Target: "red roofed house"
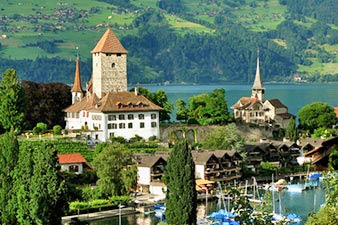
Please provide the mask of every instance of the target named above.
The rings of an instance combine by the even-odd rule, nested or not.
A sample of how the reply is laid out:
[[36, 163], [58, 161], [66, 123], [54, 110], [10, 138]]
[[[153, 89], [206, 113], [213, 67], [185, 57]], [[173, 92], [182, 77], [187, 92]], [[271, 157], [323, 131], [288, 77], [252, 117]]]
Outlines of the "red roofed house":
[[82, 174], [85, 167], [86, 168], [91, 168], [87, 163], [86, 159], [79, 153], [72, 153], [70, 154], [58, 154], [58, 160], [61, 167], [61, 171], [64, 171], [73, 172], [76, 174]]
[[136, 88], [134, 92], [127, 92], [127, 52], [113, 32], [109, 28], [101, 38], [94, 49], [91, 51], [92, 55], [93, 70], [91, 79], [86, 86], [86, 95], [84, 96], [81, 84], [79, 62], [77, 58], [74, 82], [72, 90], [72, 105], [65, 109], [66, 115], [66, 129], [71, 130], [77, 130], [82, 129], [87, 131], [86, 133], [88, 140], [95, 143], [107, 141], [112, 136], [120, 136], [129, 139], [137, 135], [147, 139], [153, 136], [159, 137], [159, 111], [163, 109], [152, 102], [138, 92]]
[[238, 100], [232, 107], [234, 111], [234, 116], [236, 120], [245, 122], [246, 123], [265, 125], [267, 124], [281, 127], [282, 128], [286, 128], [290, 119], [294, 116], [288, 113], [288, 108], [284, 105], [277, 99], [265, 100], [264, 95], [265, 89], [261, 80], [260, 71], [259, 60], [259, 56], [257, 59], [257, 65], [255, 78], [254, 83], [252, 87], [252, 92], [251, 97], [243, 97]]

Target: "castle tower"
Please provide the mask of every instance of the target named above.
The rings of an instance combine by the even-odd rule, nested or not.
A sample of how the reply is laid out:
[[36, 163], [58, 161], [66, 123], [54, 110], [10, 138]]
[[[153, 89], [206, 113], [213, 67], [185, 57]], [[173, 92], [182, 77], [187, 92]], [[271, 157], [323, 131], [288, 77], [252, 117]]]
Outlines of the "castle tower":
[[127, 91], [127, 51], [122, 45], [118, 39], [112, 31], [113, 30], [108, 29], [101, 38], [94, 49], [91, 51], [92, 55], [92, 64], [93, 72], [92, 76], [93, 82], [93, 91], [99, 98], [103, 97], [105, 93], [112, 92], [116, 92]]
[[262, 83], [260, 73], [260, 68], [259, 53], [259, 49], [257, 52], [258, 56], [257, 57], [257, 65], [255, 79], [252, 88], [252, 93], [251, 97], [257, 97], [259, 100], [263, 102], [264, 100], [264, 92], [265, 90]]
[[72, 104], [81, 100], [83, 96], [83, 92], [81, 84], [80, 72], [80, 68], [79, 57], [77, 57], [76, 62], [76, 67], [75, 71], [74, 82], [73, 86], [71, 90], [72, 96]]

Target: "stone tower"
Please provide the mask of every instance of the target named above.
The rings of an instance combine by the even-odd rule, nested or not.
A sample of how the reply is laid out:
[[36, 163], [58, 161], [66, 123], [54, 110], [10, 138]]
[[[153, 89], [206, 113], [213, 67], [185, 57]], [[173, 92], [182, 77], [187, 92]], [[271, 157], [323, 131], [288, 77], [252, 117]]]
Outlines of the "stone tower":
[[83, 96], [83, 92], [81, 84], [80, 72], [80, 68], [79, 57], [77, 57], [76, 62], [76, 67], [75, 71], [74, 82], [73, 86], [71, 90], [72, 96], [72, 104], [81, 100]]
[[106, 93], [111, 92], [116, 92], [127, 91], [127, 51], [122, 45], [118, 39], [112, 31], [113, 30], [108, 29], [101, 38], [94, 49], [91, 51], [92, 55], [92, 66], [93, 70], [92, 74], [93, 84], [93, 92], [101, 99]]
[[256, 73], [254, 82], [252, 88], [252, 93], [251, 97], [257, 98], [261, 101], [263, 102], [264, 100], [264, 92], [265, 90], [261, 80], [260, 71], [259, 51], [258, 49], [257, 64]]

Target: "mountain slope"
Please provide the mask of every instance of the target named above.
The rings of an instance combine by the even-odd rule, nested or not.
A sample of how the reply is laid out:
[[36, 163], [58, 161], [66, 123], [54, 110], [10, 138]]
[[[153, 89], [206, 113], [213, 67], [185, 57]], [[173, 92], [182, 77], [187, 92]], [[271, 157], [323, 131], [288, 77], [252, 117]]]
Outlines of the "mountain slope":
[[305, 3], [309, 1], [269, 0], [160, 0], [108, 0], [94, 1], [90, 0], [46, 1], [38, 0], [25, 2], [17, 0], [9, 0], [1, 6], [0, 29], [1, 33], [0, 62], [1, 72], [10, 67], [17, 69], [21, 79], [49, 82], [54, 81], [72, 83], [77, 46], [81, 59], [81, 69], [84, 80], [89, 79], [91, 68], [90, 51], [107, 27], [112, 28], [129, 52], [128, 65], [128, 78], [130, 83], [160, 83], [168, 81], [175, 83], [196, 83], [253, 82], [257, 47], [260, 49], [262, 76], [265, 81], [289, 81], [296, 72], [309, 81], [337, 81], [338, 69], [338, 28], [335, 24], [336, 20], [332, 11], [336, 7], [332, 0], [311, 1], [311, 5]]

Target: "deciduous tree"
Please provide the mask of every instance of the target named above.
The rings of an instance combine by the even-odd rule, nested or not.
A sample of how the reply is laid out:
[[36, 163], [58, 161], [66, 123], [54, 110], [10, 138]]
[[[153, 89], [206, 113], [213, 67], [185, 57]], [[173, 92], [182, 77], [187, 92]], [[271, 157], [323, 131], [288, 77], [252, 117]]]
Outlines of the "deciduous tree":
[[131, 188], [135, 188], [136, 180], [136, 175], [137, 171], [135, 166], [133, 164], [131, 154], [127, 147], [123, 145], [118, 143], [114, 143], [105, 146], [101, 152], [97, 155], [93, 162], [93, 164], [97, 172], [98, 179], [97, 183], [103, 195], [107, 197], [108, 196], [121, 195], [128, 194]]
[[292, 117], [290, 120], [286, 129], [285, 136], [290, 139], [288, 140], [295, 141], [296, 141], [298, 137], [297, 127], [296, 126], [295, 119]]
[[302, 129], [308, 130], [312, 133], [315, 129], [320, 128], [330, 128], [333, 126], [332, 125], [336, 124], [336, 115], [333, 108], [331, 107], [326, 103], [319, 102], [315, 102], [307, 105], [301, 108], [298, 113], [299, 121], [299, 127]]

